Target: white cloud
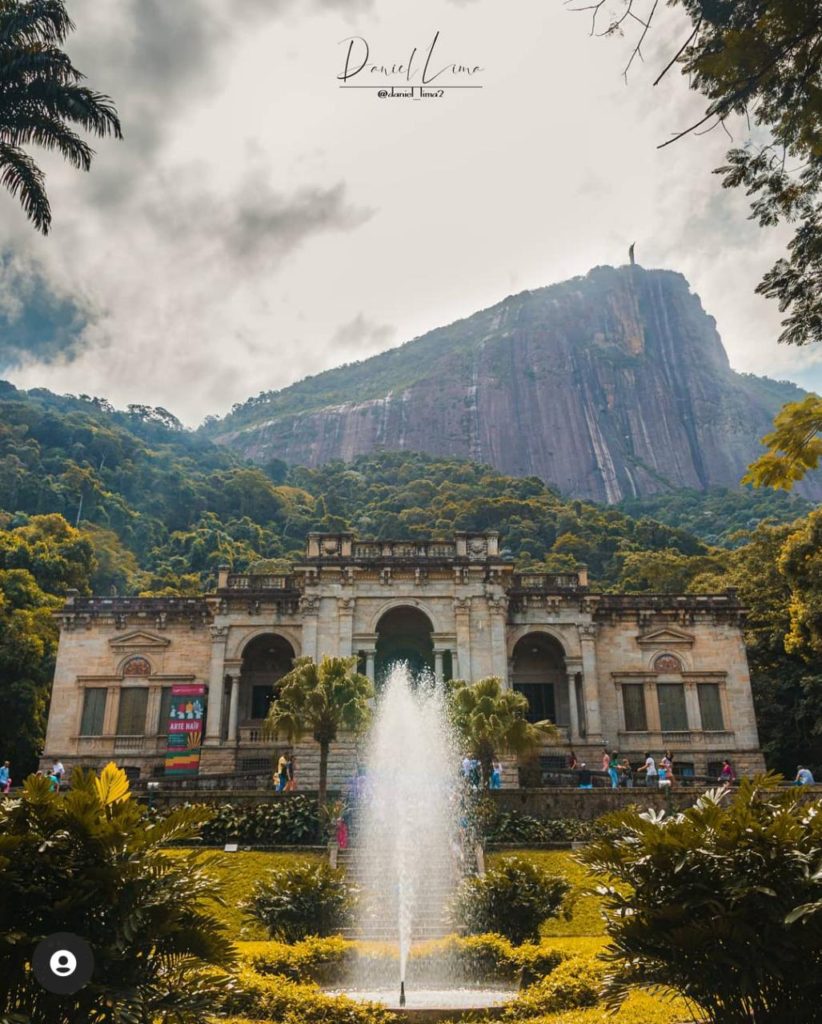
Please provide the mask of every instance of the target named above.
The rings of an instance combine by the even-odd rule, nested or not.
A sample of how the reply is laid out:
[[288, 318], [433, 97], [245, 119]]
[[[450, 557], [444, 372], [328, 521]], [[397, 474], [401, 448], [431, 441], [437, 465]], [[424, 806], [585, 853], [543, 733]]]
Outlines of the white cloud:
[[[93, 87], [113, 95], [124, 120], [125, 142], [101, 141], [91, 174], [79, 176], [50, 155], [44, 158], [56, 224], [48, 240], [36, 237], [11, 198], [1, 194], [0, 250], [12, 250], [19, 265], [44, 276], [58, 295], [77, 294], [91, 315], [81, 354], [69, 363], [31, 363], [11, 375], [18, 384], [105, 395], [120, 405], [138, 400], [166, 406], [191, 423], [260, 392], [404, 340], [495, 302], [511, 291], [549, 284], [603, 263], [622, 263], [635, 239], [639, 263], [682, 270], [714, 314], [735, 368], [822, 384], [822, 365], [816, 354], [777, 346], [779, 310], [753, 294], [756, 284], [784, 244], [784, 237], [749, 224], [744, 198], [722, 190], [710, 169], [720, 163], [728, 141], [718, 132], [658, 150], [657, 144], [701, 114], [702, 103], [674, 73], [653, 89], [650, 83], [681, 26], [665, 21], [624, 84], [621, 74], [631, 48], [628, 39], [590, 39], [587, 18], [544, 0], [505, 5], [489, 1], [419, 0], [413, 5], [330, 0], [75, 0], [72, 11], [78, 27], [69, 50]], [[484, 88], [423, 101], [382, 101], [369, 90], [339, 90], [340, 40], [355, 32], [368, 37], [375, 55], [399, 59], [416, 46], [423, 52], [437, 30], [442, 61], [480, 63]]]

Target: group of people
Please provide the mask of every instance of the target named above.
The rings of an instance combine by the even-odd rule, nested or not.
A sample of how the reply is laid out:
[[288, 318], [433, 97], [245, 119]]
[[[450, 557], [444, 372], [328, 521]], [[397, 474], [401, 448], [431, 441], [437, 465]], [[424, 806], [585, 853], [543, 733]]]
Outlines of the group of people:
[[[462, 762], [462, 774], [465, 785], [474, 790], [480, 790], [482, 786], [482, 765], [478, 759], [467, 754]], [[502, 764], [496, 760], [492, 762], [489, 784], [489, 789], [500, 789], [502, 785]]]
[[[53, 761], [50, 771], [39, 770], [34, 774], [38, 777], [44, 777], [49, 780], [51, 792], [56, 792], [60, 789], [65, 773], [65, 768], [60, 760], [57, 759]], [[7, 760], [0, 765], [0, 794], [4, 795], [9, 794], [13, 780], [11, 774], [11, 763]]]
[[286, 792], [291, 792], [296, 790], [296, 782], [294, 757], [290, 751], [283, 752], [278, 760], [276, 770], [273, 776], [275, 791], [279, 793]]

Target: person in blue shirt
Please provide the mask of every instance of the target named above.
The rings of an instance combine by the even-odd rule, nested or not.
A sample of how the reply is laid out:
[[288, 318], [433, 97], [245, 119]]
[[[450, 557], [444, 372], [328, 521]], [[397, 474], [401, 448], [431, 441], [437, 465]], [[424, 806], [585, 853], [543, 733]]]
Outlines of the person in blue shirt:
[[10, 768], [10, 762], [6, 761], [0, 767], [0, 792], [4, 793], [8, 793], [11, 785]]
[[795, 779], [795, 784], [800, 785], [811, 785], [816, 783], [813, 775], [809, 769], [799, 765]]

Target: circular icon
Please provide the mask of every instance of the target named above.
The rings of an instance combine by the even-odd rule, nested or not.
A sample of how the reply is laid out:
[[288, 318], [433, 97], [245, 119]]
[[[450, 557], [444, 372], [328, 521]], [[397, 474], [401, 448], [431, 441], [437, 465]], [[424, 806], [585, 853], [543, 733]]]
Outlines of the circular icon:
[[49, 992], [60, 995], [74, 994], [86, 985], [91, 978], [94, 966], [94, 958], [89, 944], [82, 938], [71, 933], [56, 933], [42, 940], [35, 949], [32, 959], [32, 969], [35, 977], [40, 985]]
[[67, 977], [73, 974], [77, 967], [77, 960], [73, 953], [69, 950], [59, 950], [50, 957], [49, 966], [52, 973], [60, 977]]

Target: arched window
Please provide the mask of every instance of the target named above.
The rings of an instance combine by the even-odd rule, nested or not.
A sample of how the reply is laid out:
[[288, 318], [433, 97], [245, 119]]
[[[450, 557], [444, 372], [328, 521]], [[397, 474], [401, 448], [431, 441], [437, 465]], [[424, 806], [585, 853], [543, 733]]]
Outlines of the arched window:
[[531, 633], [521, 638], [514, 647], [511, 679], [514, 690], [523, 694], [529, 701], [529, 721], [549, 720], [564, 727], [569, 724], [569, 709], [568, 686], [563, 648], [557, 640], [543, 633]]
[[412, 672], [417, 673], [427, 670], [434, 671], [433, 626], [428, 617], [418, 608], [403, 606], [390, 609], [381, 617], [377, 625], [377, 636], [375, 666], [375, 673], [378, 683], [382, 681], [392, 665], [397, 662], [407, 662]]
[[285, 638], [275, 634], [263, 634], [252, 639], [243, 650], [241, 673], [241, 691], [240, 698], [243, 719], [258, 721], [266, 717], [271, 703], [276, 697], [279, 680], [291, 670], [295, 654], [293, 647]]

